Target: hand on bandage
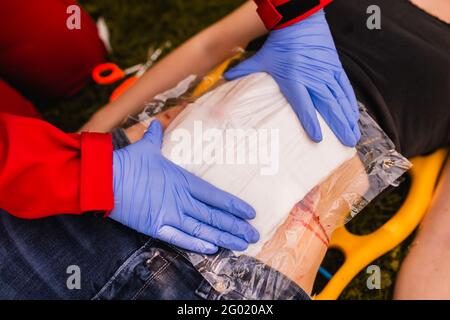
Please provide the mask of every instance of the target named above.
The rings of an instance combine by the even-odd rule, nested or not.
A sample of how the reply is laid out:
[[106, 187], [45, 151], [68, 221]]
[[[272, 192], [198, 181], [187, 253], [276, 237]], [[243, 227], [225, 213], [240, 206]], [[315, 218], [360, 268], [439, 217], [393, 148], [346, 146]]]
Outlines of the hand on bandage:
[[322, 141], [323, 135], [316, 112], [319, 112], [333, 132], [344, 145], [354, 147], [361, 137], [360, 130], [358, 125], [359, 113], [357, 101], [352, 87], [339, 59], [333, 39], [323, 11], [320, 11], [309, 18], [298, 23], [280, 30], [272, 31], [263, 47], [255, 55], [224, 74], [229, 81], [254, 73], [263, 72], [270, 74], [277, 83], [299, 119], [304, 129], [312, 140], [316, 142]]

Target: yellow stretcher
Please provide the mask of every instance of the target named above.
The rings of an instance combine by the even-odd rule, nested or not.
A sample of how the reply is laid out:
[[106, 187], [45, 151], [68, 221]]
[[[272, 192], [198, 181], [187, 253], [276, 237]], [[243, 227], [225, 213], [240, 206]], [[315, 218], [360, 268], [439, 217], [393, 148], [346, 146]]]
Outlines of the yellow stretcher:
[[[410, 173], [412, 181], [408, 196], [399, 211], [385, 224], [371, 234], [360, 236], [352, 234], [344, 227], [337, 229], [331, 238], [330, 248], [335, 248], [340, 250], [344, 253], [345, 261], [327, 284], [320, 294], [315, 296], [315, 300], [336, 300], [345, 288], [358, 273], [376, 259], [394, 248], [408, 237], [420, 223], [430, 203], [439, 175], [447, 154], [447, 150], [440, 150], [428, 156], [413, 158], [413, 167]], [[193, 97], [197, 97], [211, 88], [218, 82], [232, 61], [240, 58], [241, 52], [234, 57], [225, 61], [206, 76], [194, 90]]]

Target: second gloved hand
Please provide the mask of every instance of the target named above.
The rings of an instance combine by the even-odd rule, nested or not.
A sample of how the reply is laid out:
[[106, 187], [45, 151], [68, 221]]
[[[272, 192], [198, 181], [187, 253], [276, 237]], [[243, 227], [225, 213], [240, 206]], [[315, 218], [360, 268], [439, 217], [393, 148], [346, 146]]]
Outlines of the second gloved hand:
[[110, 214], [111, 218], [135, 230], [150, 236], [191, 251], [207, 254], [215, 253], [220, 246], [233, 250], [240, 251], [247, 249], [249, 243], [256, 243], [259, 238], [258, 232], [245, 220], [254, 218], [256, 213], [248, 204], [230, 194], [220, 190], [176, 165], [161, 155], [162, 136], [163, 136], [161, 124], [155, 120], [151, 124], [141, 141], [120, 150], [114, 151], [113, 158], [114, 190], [115, 207]]
[[312, 140], [318, 142], [322, 140], [322, 134], [316, 112], [318, 111], [341, 142], [347, 146], [354, 147], [360, 138], [360, 133], [358, 125], [359, 113], [356, 97], [338, 56], [332, 36], [323, 11], [323, 9], [310, 17], [298, 23], [283, 29], [272, 31], [264, 45], [254, 56], [240, 64], [226, 73], [225, 77], [230, 80], [258, 72], [266, 72], [272, 76], [297, 115], [303, 127]]

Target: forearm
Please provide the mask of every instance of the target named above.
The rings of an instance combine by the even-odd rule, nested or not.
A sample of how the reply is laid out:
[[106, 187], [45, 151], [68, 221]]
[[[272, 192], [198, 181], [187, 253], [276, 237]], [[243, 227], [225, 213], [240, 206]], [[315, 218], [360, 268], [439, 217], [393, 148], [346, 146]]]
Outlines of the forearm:
[[[127, 116], [141, 111], [142, 105], [159, 93], [171, 88], [188, 76], [193, 74], [201, 77], [218, 64], [235, 54], [235, 48], [244, 47], [252, 40], [268, 32], [256, 10], [257, 6], [254, 1], [248, 1], [234, 12], [193, 37], [178, 48], [151, 69], [127, 92], [115, 102], [109, 104], [107, 108], [117, 110], [122, 119]], [[323, 0], [323, 5], [328, 4], [330, 0]]]
[[120, 98], [102, 108], [82, 130], [97, 131], [103, 132], [111, 130], [128, 116], [142, 111], [143, 105], [152, 99], [155, 95], [171, 88], [188, 76], [193, 74], [201, 77], [214, 67], [235, 54], [235, 49], [239, 47], [245, 47], [249, 41], [267, 32], [256, 12], [256, 5], [252, 2], [247, 2], [231, 14], [198, 34], [179, 47], [149, 70]]
[[[318, 270], [327, 250], [333, 231], [339, 226], [343, 224], [350, 209], [350, 201], [358, 201], [368, 188], [368, 178], [363, 165], [356, 155], [336, 169], [329, 177], [308, 193], [302, 201], [292, 209], [286, 221], [281, 225], [273, 236], [264, 246], [256, 258], [289, 277], [307, 292], [311, 292], [312, 286]], [[154, 117], [160, 120], [165, 129], [184, 108], [185, 104], [168, 109]], [[147, 123], [139, 123], [125, 131], [128, 137], [132, 143], [140, 139], [146, 130]]]

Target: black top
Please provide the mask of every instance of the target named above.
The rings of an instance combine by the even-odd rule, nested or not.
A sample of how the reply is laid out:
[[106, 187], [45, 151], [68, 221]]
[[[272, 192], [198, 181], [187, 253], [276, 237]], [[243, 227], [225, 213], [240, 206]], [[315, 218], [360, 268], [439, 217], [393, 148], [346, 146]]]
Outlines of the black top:
[[[344, 67], [353, 85], [358, 98], [369, 110], [404, 155], [411, 156], [430, 152], [440, 147], [450, 145], [450, 25], [428, 14], [406, 0], [336, 0], [326, 9], [327, 19], [331, 29]], [[381, 30], [369, 30], [366, 25], [369, 16], [366, 12], [369, 5], [378, 5], [381, 10]]]

